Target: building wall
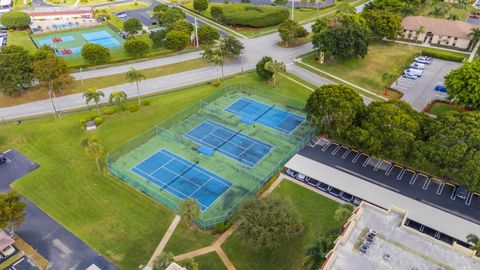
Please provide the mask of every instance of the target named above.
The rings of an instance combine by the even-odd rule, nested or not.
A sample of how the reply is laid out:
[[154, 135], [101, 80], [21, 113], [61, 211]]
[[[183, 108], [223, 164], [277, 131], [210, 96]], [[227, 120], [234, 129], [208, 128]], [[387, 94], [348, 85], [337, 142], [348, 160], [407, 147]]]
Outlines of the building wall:
[[433, 44], [445, 46], [450, 46], [453, 48], [467, 49], [470, 43], [470, 39], [464, 39], [452, 37], [433, 35], [431, 41], [429, 36], [428, 38], [426, 33], [421, 33], [417, 34], [417, 31], [413, 30], [404, 30], [402, 38], [407, 39], [413, 41], [417, 41], [417, 43], [423, 43], [427, 36], [426, 42], [429, 44]]
[[90, 13], [85, 13], [83, 14], [63, 15], [53, 15], [41, 16], [31, 15], [32, 20], [35, 21], [41, 21], [56, 20], [60, 20], [79, 19], [90, 19], [92, 18], [92, 14]]

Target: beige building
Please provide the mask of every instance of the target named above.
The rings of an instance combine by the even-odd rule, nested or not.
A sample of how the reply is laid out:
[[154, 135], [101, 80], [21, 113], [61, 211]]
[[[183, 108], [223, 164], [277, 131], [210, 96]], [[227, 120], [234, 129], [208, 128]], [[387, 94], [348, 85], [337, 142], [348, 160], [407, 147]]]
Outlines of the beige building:
[[439, 46], [443, 46], [462, 49], [471, 49], [472, 41], [469, 35], [474, 29], [479, 27], [479, 26], [465, 22], [418, 16], [409, 16], [404, 18], [402, 22], [403, 32], [401, 38], [414, 42], [426, 45]]

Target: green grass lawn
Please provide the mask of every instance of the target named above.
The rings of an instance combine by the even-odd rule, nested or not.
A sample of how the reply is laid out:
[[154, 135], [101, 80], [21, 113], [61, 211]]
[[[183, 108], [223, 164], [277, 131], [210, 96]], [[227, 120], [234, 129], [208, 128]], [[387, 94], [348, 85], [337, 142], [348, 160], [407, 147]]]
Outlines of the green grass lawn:
[[273, 193], [291, 200], [300, 212], [305, 228], [304, 233], [300, 236], [282, 243], [280, 247], [270, 251], [256, 251], [250, 246], [243, 243], [239, 237], [238, 233], [234, 233], [222, 246], [222, 247], [237, 269], [284, 269], [286, 270], [303, 268], [304, 248], [310, 244], [323, 233], [333, 228], [340, 226], [333, 218], [334, 212], [340, 204], [323, 196], [300, 186], [294, 183], [285, 180], [275, 189]]
[[[343, 59], [326, 60], [324, 64], [316, 63], [313, 52], [301, 58], [304, 62], [364, 88], [378, 94], [384, 93], [384, 84], [382, 80], [382, 73], [389, 72], [400, 75], [406, 65], [410, 64], [416, 54], [418, 54], [425, 48], [412, 45], [407, 45], [391, 42], [379, 42], [369, 46], [368, 55], [363, 58], [350, 59], [342, 60]], [[390, 97], [394, 98], [399, 96], [394, 92], [390, 92]], [[428, 48], [428, 50], [439, 51], [438, 49]], [[451, 53], [465, 56], [465, 54], [455, 53]]]
[[[45, 119], [0, 127], [0, 149], [15, 148], [42, 166], [13, 184], [13, 188], [38, 206], [93, 248], [105, 256], [122, 269], [137, 269], [140, 264], [145, 264], [160, 241], [173, 218], [173, 213], [155, 201], [108, 175], [100, 175], [97, 171], [94, 161], [89, 159], [80, 146], [80, 141], [85, 138], [97, 138], [105, 147], [107, 152], [122, 144], [180, 110], [197, 102], [215, 90], [214, 86], [202, 84], [191, 89], [151, 98], [152, 104], [137, 113], [121, 113], [104, 117], [104, 123], [97, 130], [87, 133], [79, 128], [79, 121], [95, 112], [65, 115], [60, 119]], [[293, 97], [308, 97], [309, 90], [281, 77], [280, 86], [273, 88], [259, 81], [254, 73], [240, 76], [227, 80], [223, 83], [241, 82], [263, 87], [265, 94], [273, 96], [277, 91], [288, 94]], [[185, 243], [172, 243], [172, 250], [181, 250], [186, 246], [195, 245], [187, 241], [199, 242], [197, 234], [189, 236], [179, 240]], [[211, 238], [203, 234], [202, 243], [209, 243]]]
[[219, 256], [215, 252], [211, 252], [211, 253], [196, 257], [194, 259], [198, 264], [199, 265], [199, 269], [204, 270], [227, 270], [226, 266], [224, 265]]
[[20, 46], [30, 51], [32, 51], [36, 50], [36, 48], [29, 36], [29, 32], [26, 30], [20, 30], [18, 31], [8, 32], [7, 43], [7, 45], [15, 45]]
[[191, 229], [186, 222], [182, 220], [177, 227], [174, 233], [165, 247], [165, 251], [171, 252], [175, 255], [179, 255], [185, 253], [201, 248], [211, 245], [215, 241], [215, 237], [209, 232], [201, 230], [195, 227]]
[[430, 108], [427, 112], [431, 114], [439, 116], [440, 115], [446, 112], [451, 111], [463, 112], [464, 111], [461, 107], [450, 104], [449, 104], [442, 102], [435, 102]]

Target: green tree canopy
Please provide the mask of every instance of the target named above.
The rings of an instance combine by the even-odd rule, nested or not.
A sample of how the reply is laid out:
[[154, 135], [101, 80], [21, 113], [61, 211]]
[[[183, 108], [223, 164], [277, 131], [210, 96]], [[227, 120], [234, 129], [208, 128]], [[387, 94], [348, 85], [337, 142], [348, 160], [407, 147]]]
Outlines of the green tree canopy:
[[164, 47], [165, 39], [167, 31], [165, 29], [161, 29], [163, 30], [155, 31], [150, 33], [150, 39], [151, 39], [153, 43], [153, 47], [157, 48], [162, 47]]
[[402, 13], [406, 5], [405, 0], [405, 2], [400, 0], [375, 0], [366, 4], [363, 10], [365, 12], [372, 11], [370, 10], [386, 11], [398, 14]]
[[140, 109], [141, 105], [141, 97], [139, 84], [141, 81], [146, 79], [146, 76], [139, 71], [132, 67], [125, 75], [125, 78], [131, 83], [135, 83], [136, 85], [137, 94], [138, 106]]
[[329, 85], [324, 85], [315, 90], [308, 98], [305, 107], [307, 114], [307, 118], [321, 131], [327, 132], [335, 136], [347, 130], [352, 125], [353, 125], [358, 116], [365, 110], [365, 106], [361, 97], [351, 88], [347, 86], [338, 84], [333, 84]]
[[179, 20], [183, 20], [185, 17], [185, 15], [180, 9], [176, 8], [170, 8], [165, 12], [163, 13], [161, 17], [160, 22], [163, 26], [168, 26]]
[[351, 216], [353, 211], [353, 206], [350, 204], [344, 204], [339, 207], [336, 210], [334, 214], [334, 219], [340, 224], [345, 224]]
[[126, 103], [127, 99], [127, 95], [124, 91], [118, 90], [116, 90], [112, 92], [109, 97], [109, 103], [111, 104], [115, 104], [120, 108]]
[[382, 39], [386, 37], [387, 38], [392, 40], [398, 38], [396, 37], [402, 33], [402, 28], [401, 23], [402, 19], [400, 15], [388, 11], [374, 10], [369, 10], [371, 11], [362, 12], [361, 15], [366, 21], [372, 33], [372, 38], [377, 41]]
[[174, 262], [173, 258], [173, 254], [171, 252], [165, 253], [167, 252], [163, 252], [156, 258], [155, 259], [153, 265], [153, 270], [164, 270], [173, 262]]
[[269, 71], [272, 73], [271, 82], [272, 82], [274, 87], [279, 84], [279, 80], [278, 77], [280, 72], [284, 72], [286, 71], [286, 67], [284, 63], [283, 62], [279, 62], [275, 60], [274, 60], [266, 63], [265, 64], [265, 70]]
[[201, 12], [207, 10], [208, 6], [208, 0], [194, 0], [193, 3], [193, 7], [196, 11], [200, 11]]
[[314, 243], [310, 245], [305, 248], [305, 252], [304, 265], [310, 270], [319, 270], [326, 258], [326, 256], [330, 250], [334, 248], [335, 244], [334, 242], [335, 240], [341, 232], [341, 229], [337, 229], [335, 228], [328, 232], [323, 234], [317, 239], [316, 239]]
[[239, 222], [238, 231], [242, 239], [251, 246], [257, 249], [266, 248], [268, 249], [277, 247], [282, 240], [291, 238], [302, 229], [301, 217], [290, 201], [276, 195], [270, 195], [264, 198], [256, 197], [246, 200], [241, 206], [239, 212]]
[[239, 39], [233, 36], [227, 36], [220, 40], [220, 47], [223, 56], [236, 57], [240, 56], [243, 52], [244, 46]]
[[296, 39], [305, 37], [308, 35], [308, 31], [302, 26], [298, 24], [298, 22], [288, 19], [280, 25], [278, 30], [281, 38], [287, 45], [288, 47], [288, 42]]
[[475, 109], [480, 109], [480, 59], [472, 62], [468, 62], [459, 68], [450, 72], [445, 78], [445, 83], [447, 90], [447, 98], [451, 100], [460, 105]]
[[153, 12], [164, 12], [168, 10], [169, 8], [169, 6], [165, 4], [158, 4], [153, 8]]
[[27, 204], [21, 200], [21, 196], [17, 192], [13, 191], [2, 193], [0, 195], [0, 230], [5, 229], [12, 236], [14, 236], [14, 232], [16, 228], [24, 222], [26, 218], [24, 212]]
[[28, 51], [22, 47], [15, 45], [9, 45], [1, 49], [0, 54], [0, 90], [4, 95], [11, 96], [20, 94], [22, 90], [22, 86], [30, 85], [30, 82], [32, 78], [32, 57]]
[[318, 19], [312, 27], [313, 36], [312, 41], [313, 46], [317, 52], [329, 52], [335, 56], [339, 56], [344, 58], [363, 57], [367, 54], [369, 43], [371, 36], [371, 32], [365, 19], [356, 14], [338, 13], [335, 16]]
[[97, 112], [100, 117], [101, 112], [100, 114], [99, 104], [101, 97], [104, 97], [104, 93], [103, 92], [98, 90], [96, 87], [91, 87], [93, 88], [90, 88], [83, 93], [83, 98], [85, 98], [87, 106], [88, 106], [91, 101], [93, 100], [96, 105]]
[[198, 33], [199, 43], [202, 44], [212, 44], [214, 41], [219, 39], [220, 37], [220, 33], [215, 28], [208, 25], [202, 25], [198, 27]]
[[262, 81], [268, 81], [272, 79], [273, 73], [272, 72], [265, 69], [265, 64], [273, 60], [272, 58], [268, 56], [265, 56], [260, 59], [260, 60], [256, 65], [256, 72], [259, 77]]
[[124, 31], [125, 31], [130, 34], [130, 35], [142, 30], [142, 25], [140, 21], [138, 19], [134, 18], [130, 18], [124, 22], [124, 27], [123, 25]]
[[88, 139], [85, 144], [84, 146], [85, 148], [85, 152], [87, 156], [96, 161], [97, 168], [99, 173], [101, 173], [100, 160], [101, 157], [103, 156], [105, 152], [105, 148], [101, 145], [99, 141], [95, 139]]
[[97, 44], [87, 43], [82, 48], [81, 54], [84, 59], [88, 62], [94, 64], [99, 64], [104, 63], [108, 61], [110, 57], [110, 53], [109, 49], [104, 47], [101, 45]]
[[166, 48], [172, 50], [181, 50], [185, 48], [188, 44], [190, 39], [190, 35], [184, 32], [180, 31], [174, 31], [171, 31], [166, 34], [165, 45]]
[[187, 21], [183, 20], [179, 20], [169, 25], [167, 33], [169, 31], [180, 31], [185, 33], [189, 35], [191, 35], [192, 31], [194, 30], [194, 26], [190, 23]]
[[138, 38], [133, 37], [125, 41], [124, 46], [124, 48], [127, 53], [128, 54], [132, 56], [140, 56], [145, 54], [149, 49], [149, 44], [144, 41]]
[[23, 29], [27, 28], [30, 24], [31, 23], [31, 19], [29, 15], [21, 11], [11, 11], [4, 14], [0, 17], [0, 23], [6, 27], [10, 29]]

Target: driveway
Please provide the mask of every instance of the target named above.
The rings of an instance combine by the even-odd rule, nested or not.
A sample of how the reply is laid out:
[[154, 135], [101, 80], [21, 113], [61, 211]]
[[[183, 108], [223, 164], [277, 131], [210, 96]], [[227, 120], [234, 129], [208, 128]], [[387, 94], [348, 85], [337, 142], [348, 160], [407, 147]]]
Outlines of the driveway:
[[431, 102], [435, 100], [444, 100], [447, 94], [433, 90], [436, 84], [444, 82], [444, 77], [451, 71], [460, 67], [461, 63], [454, 62], [437, 59], [434, 59], [431, 65], [426, 65], [422, 77], [416, 79], [416, 80], [400, 77], [391, 87], [404, 93], [402, 99], [410, 104], [416, 111], [421, 111]]
[[[25, 211], [26, 217], [26, 221], [17, 229], [16, 233], [50, 262], [51, 269], [65, 270], [68, 269], [85, 269], [91, 265], [94, 264], [104, 270], [112, 270], [117, 268], [99, 254], [90, 248], [82, 241], [28, 200], [23, 200], [28, 204]], [[19, 178], [38, 168], [39, 165], [31, 161], [15, 150], [11, 150], [5, 154], [8, 159], [8, 163], [0, 165], [0, 193], [9, 190], [9, 185]]]

